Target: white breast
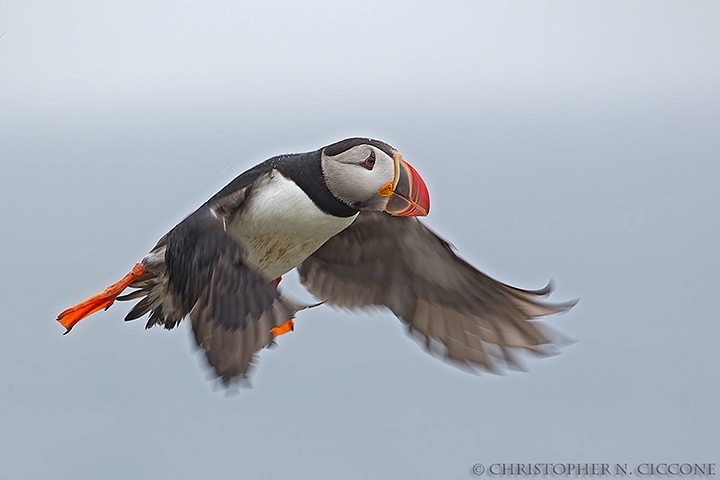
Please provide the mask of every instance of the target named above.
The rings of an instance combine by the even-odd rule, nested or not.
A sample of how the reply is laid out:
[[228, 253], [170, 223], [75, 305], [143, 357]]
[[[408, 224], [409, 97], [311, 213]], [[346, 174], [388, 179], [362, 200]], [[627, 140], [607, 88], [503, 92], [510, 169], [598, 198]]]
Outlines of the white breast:
[[254, 187], [245, 208], [227, 224], [227, 233], [246, 248], [247, 254], [246, 263], [269, 280], [279, 277], [299, 265], [329, 239], [349, 226], [357, 216], [343, 218], [330, 215], [319, 209], [298, 185], [274, 170]]

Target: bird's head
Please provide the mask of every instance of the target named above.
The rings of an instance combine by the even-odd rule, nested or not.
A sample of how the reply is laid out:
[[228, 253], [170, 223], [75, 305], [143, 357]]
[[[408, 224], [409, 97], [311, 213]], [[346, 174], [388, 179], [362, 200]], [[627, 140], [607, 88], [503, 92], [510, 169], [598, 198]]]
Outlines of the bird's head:
[[430, 203], [428, 190], [422, 178], [414, 168], [404, 160], [399, 152], [384, 142], [367, 138], [349, 138], [323, 148], [321, 156], [322, 169], [326, 184], [333, 195], [350, 206], [362, 211], [384, 211], [396, 216], [424, 216], [429, 213]]

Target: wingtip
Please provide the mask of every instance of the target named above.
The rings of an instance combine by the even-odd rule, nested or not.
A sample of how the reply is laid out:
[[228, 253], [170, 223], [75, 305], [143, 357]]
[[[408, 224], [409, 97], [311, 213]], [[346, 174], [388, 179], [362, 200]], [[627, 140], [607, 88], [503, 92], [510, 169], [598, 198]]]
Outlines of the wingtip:
[[281, 296], [283, 303], [289, 305], [293, 312], [293, 317], [297, 312], [317, 307], [323, 305], [331, 299], [324, 300], [313, 304], [305, 304], [289, 295], [283, 293]]
[[561, 307], [563, 312], [571, 309], [579, 303], [580, 299], [579, 297], [574, 299], [564, 302], [557, 304], [557, 306]]
[[540, 289], [534, 290], [527, 290], [529, 294], [530, 293], [540, 296], [547, 296], [555, 290], [555, 283], [553, 279], [551, 278], [546, 285], [546, 286]]
[[547, 284], [543, 287], [539, 289], [529, 289], [521, 288], [509, 285], [505, 285], [513, 290], [514, 290], [523, 294], [529, 294], [529, 295], [545, 297], [547, 296], [555, 290], [555, 283], [553, 279], [550, 279]]

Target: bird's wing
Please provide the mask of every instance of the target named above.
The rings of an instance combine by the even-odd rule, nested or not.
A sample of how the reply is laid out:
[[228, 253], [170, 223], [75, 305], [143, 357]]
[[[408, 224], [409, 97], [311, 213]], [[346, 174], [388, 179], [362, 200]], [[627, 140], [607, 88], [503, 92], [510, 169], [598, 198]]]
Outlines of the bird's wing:
[[538, 291], [522, 290], [494, 280], [457, 256], [449, 243], [441, 239], [415, 218], [393, 217], [385, 213], [363, 212], [351, 226], [332, 238], [298, 267], [302, 282], [312, 294], [330, 304], [346, 308], [359, 308], [371, 306], [386, 306], [407, 325], [412, 333], [421, 335], [430, 350], [442, 343], [441, 353], [451, 361], [495, 371], [495, 359], [501, 359], [510, 365], [516, 365], [509, 349], [518, 348], [543, 354], [543, 347], [551, 343], [546, 333], [531, 319], [570, 309], [576, 302], [553, 305], [539, 302], [537, 298], [550, 293], [550, 286]]
[[225, 197], [199, 210], [182, 222], [168, 234], [165, 256], [169, 289], [182, 306], [182, 310], [189, 313], [196, 342], [204, 351], [210, 364], [225, 384], [235, 379], [246, 377], [255, 353], [273, 342], [272, 329], [282, 325], [292, 319], [297, 311], [304, 308], [283, 297], [271, 283], [245, 264], [243, 248], [225, 232], [225, 219], [242, 206], [248, 189], [243, 189]]

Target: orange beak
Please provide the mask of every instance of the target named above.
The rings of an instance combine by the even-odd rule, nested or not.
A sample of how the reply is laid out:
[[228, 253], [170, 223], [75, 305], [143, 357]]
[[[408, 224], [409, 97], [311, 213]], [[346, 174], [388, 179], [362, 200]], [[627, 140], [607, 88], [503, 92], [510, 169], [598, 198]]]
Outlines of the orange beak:
[[430, 201], [428, 189], [424, 181], [417, 171], [396, 152], [394, 156], [395, 164], [395, 177], [392, 186], [390, 199], [386, 207], [385, 211], [394, 216], [425, 216], [429, 213], [430, 207]]

